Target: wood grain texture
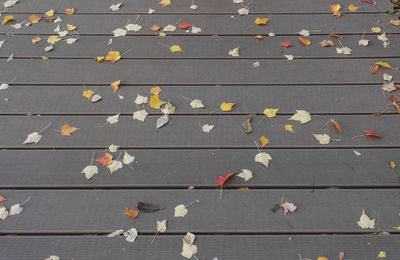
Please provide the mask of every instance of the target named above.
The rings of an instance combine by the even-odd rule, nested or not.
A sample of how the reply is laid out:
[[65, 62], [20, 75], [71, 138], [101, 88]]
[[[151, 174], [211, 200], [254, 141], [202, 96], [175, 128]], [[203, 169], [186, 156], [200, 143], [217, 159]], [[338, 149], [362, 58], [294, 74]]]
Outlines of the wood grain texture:
[[[7, 10], [8, 13], [20, 12], [43, 13], [50, 9], [55, 9], [58, 13], [63, 13], [64, 9], [74, 7], [77, 14], [82, 13], [110, 13], [114, 14], [125, 13], [138, 13], [147, 14], [150, 7], [154, 9], [156, 14], [169, 13], [174, 14], [187, 13], [191, 14], [204, 13], [232, 13], [237, 14], [237, 10], [244, 6], [235, 4], [230, 0], [208, 1], [195, 1], [199, 8], [195, 10], [190, 9], [191, 2], [180, 0], [175, 0], [169, 7], [162, 7], [157, 0], [135, 0], [125, 1], [118, 12], [107, 11], [113, 2], [104, 0], [96, 1], [96, 5], [90, 1], [68, 0], [45, 0], [39, 5], [31, 1], [24, 1]], [[289, 0], [273, 1], [269, 2], [259, 0], [251, 2], [250, 9], [250, 13], [316, 13], [318, 12], [331, 13], [329, 6], [333, 2], [325, 0], [306, 0], [296, 4]], [[390, 1], [379, 0], [371, 4], [362, 3], [356, 4], [360, 7], [357, 12], [379, 12], [392, 10]], [[349, 0], [341, 1], [343, 12], [348, 12], [347, 6], [353, 2]]]
[[[198, 235], [194, 243], [199, 247], [196, 256], [200, 259], [211, 259], [216, 256], [220, 259], [227, 259], [240, 260], [245, 259], [249, 256], [256, 260], [289, 260], [298, 259], [298, 254], [311, 259], [315, 259], [319, 256], [324, 256], [330, 259], [337, 259], [340, 251], [344, 251], [347, 259], [355, 259], [375, 260], [379, 251], [387, 251], [387, 257], [395, 257], [400, 254], [400, 249], [395, 245], [399, 243], [399, 236], [380, 236], [328, 235], [311, 235], [305, 236], [299, 235], [283, 236], [230, 236], [220, 235], [216, 236]], [[121, 237], [110, 239], [104, 237], [88, 236], [64, 236], [60, 237], [34, 236], [0, 237], [0, 243], [3, 253], [0, 259], [17, 260], [44, 259], [52, 254], [57, 255], [64, 259], [106, 260], [113, 259], [119, 260], [142, 259], [183, 259], [180, 254], [182, 246], [181, 236], [159, 235], [152, 246], [151, 244], [152, 236], [139, 236], [134, 244], [129, 244]]]
[[[78, 233], [108, 233], [120, 228], [125, 229], [133, 227], [137, 228], [139, 232], [156, 232], [156, 219], [168, 219], [168, 229], [166, 233], [180, 232], [185, 233], [189, 230], [195, 233], [223, 233], [227, 232], [242, 233], [252, 232], [257, 233], [291, 233], [304, 232], [329, 233], [354, 232], [369, 233], [378, 231], [397, 232], [393, 227], [398, 225], [398, 209], [400, 205], [400, 193], [398, 189], [349, 190], [224, 190], [223, 199], [219, 199], [219, 189], [211, 190], [79, 190], [3, 190], [2, 195], [12, 199], [3, 203], [6, 207], [31, 197], [30, 201], [24, 204], [24, 211], [20, 215], [8, 217], [2, 224], [1, 234], [14, 233], [61, 233], [65, 234]], [[130, 224], [130, 217], [124, 214], [124, 207], [135, 208], [138, 201], [154, 203], [166, 208], [154, 213], [142, 213]], [[275, 204], [280, 204], [283, 196], [285, 200], [296, 203], [298, 209], [290, 215], [284, 215], [282, 209], [276, 212], [271, 211]], [[356, 224], [364, 208], [367, 215], [376, 220], [374, 229], [362, 229]], [[187, 215], [183, 218], [174, 218], [174, 207], [180, 204], [187, 204], [195, 200], [200, 200], [199, 204], [189, 207]]]
[[[129, 33], [126, 35], [158, 35], [158, 32], [152, 32], [149, 28], [156, 24], [163, 27], [169, 24], [176, 24], [180, 21], [184, 21], [189, 22], [202, 29], [202, 32], [196, 35], [215, 35], [213, 34], [225, 35], [252, 34], [250, 35], [262, 34], [266, 35], [273, 31], [276, 35], [289, 34], [298, 35], [298, 32], [304, 29], [310, 30], [311, 34], [321, 34], [326, 35], [331, 33], [340, 34], [357, 34], [361, 35], [365, 32], [371, 32], [371, 27], [378, 26], [386, 33], [400, 33], [399, 28], [389, 23], [393, 16], [388, 14], [379, 14], [353, 14], [345, 15], [338, 19], [329, 14], [316, 14], [310, 15], [292, 14], [280, 15], [282, 14], [268, 15], [271, 19], [266, 26], [259, 26], [255, 25], [254, 20], [258, 17], [257, 15], [237, 16], [233, 18], [229, 15], [142, 15], [140, 18], [140, 23], [142, 30], [136, 33]], [[88, 15], [63, 15], [62, 29], [66, 27], [66, 24], [72, 24], [78, 26], [76, 31], [79, 35], [92, 34], [96, 34], [113, 35], [112, 31], [118, 28], [125, 26], [129, 21], [132, 23], [136, 20], [136, 16], [130, 15]], [[1, 27], [3, 33], [24, 34], [55, 34], [54, 29], [58, 26], [54, 23], [48, 23], [43, 21], [28, 27], [24, 26], [20, 29], [16, 30], [7, 25]], [[14, 14], [15, 20], [20, 22], [29, 20], [29, 14]], [[167, 33], [167, 35], [193, 35], [178, 27], [175, 32]]]
[[[291, 84], [295, 85], [302, 84], [357, 84], [372, 83], [379, 84], [383, 82], [382, 73], [389, 73], [395, 78], [400, 77], [400, 70], [381, 69], [373, 76], [370, 71], [374, 64], [382, 59], [344, 59], [302, 60], [264, 60], [261, 66], [255, 69], [250, 66], [256, 60], [241, 60], [232, 58], [231, 60], [170, 60], [121, 60], [115, 63], [107, 62], [100, 63], [92, 60], [33, 60], [19, 59], [8, 62], [1, 60], [0, 67], [6, 82], [15, 78], [14, 84], [109, 84], [114, 81], [120, 79], [123, 84], [133, 84], [137, 85], [146, 84], [152, 85], [163, 84], [179, 85], [194, 84], [199, 85], [208, 84], [212, 85], [217, 84]], [[393, 58], [388, 58], [384, 60], [394, 67], [399, 66], [399, 59]], [[119, 50], [123, 52], [127, 50]], [[107, 53], [99, 53], [103, 55]]]
[[[257, 40], [252, 36], [206, 36], [202, 37], [192, 36], [178, 37], [170, 36], [162, 38], [158, 37], [144, 37], [138, 36], [113, 38], [111, 49], [122, 50], [135, 49], [123, 56], [127, 59], [150, 59], [154, 58], [177, 59], [187, 58], [206, 59], [226, 59], [231, 58], [228, 54], [228, 48], [240, 47], [240, 58], [267, 59], [286, 59], [283, 55], [294, 55], [296, 59], [321, 58], [367, 58], [400, 57], [399, 50], [400, 35], [395, 34], [390, 36], [391, 46], [384, 48], [381, 41], [377, 39], [376, 35], [366, 35], [362, 38], [370, 41], [368, 47], [360, 47], [358, 41], [363, 37], [351, 35], [344, 36], [342, 44], [352, 49], [352, 56], [337, 54], [336, 48], [326, 48], [319, 46], [319, 42], [328, 39], [334, 40], [337, 46], [341, 47], [339, 42], [330, 36], [309, 36], [313, 46], [306, 48], [298, 41], [297, 36], [285, 36], [267, 37], [263, 40]], [[5, 36], [6, 42], [0, 50], [0, 57], [7, 59], [12, 52], [15, 58], [40, 58], [44, 55], [49, 58], [60, 58], [91, 59], [110, 50], [108, 45], [109, 37], [103, 36], [81, 36], [78, 41], [71, 45], [62, 42], [56, 45], [52, 52], [44, 54], [44, 48], [49, 45], [43, 36], [42, 42], [33, 45], [31, 40], [35, 36], [19, 35]], [[176, 55], [171, 53], [168, 48], [159, 43], [170, 45], [179, 44], [184, 51]], [[292, 45], [289, 49], [281, 46], [282, 41], [290, 41]]]
[[[352, 147], [400, 147], [400, 137], [398, 133], [400, 123], [398, 115], [370, 116], [335, 116], [335, 120], [339, 122], [343, 130], [343, 134], [339, 134], [333, 126], [326, 124], [332, 116], [313, 116], [312, 121], [304, 125], [294, 121], [288, 121], [289, 116], [281, 116], [274, 118], [267, 118], [263, 116], [253, 116], [253, 134], [245, 134], [242, 125], [248, 116], [172, 116], [168, 125], [156, 131], [156, 122], [159, 116], [149, 116], [144, 123], [136, 120], [129, 116], [122, 116], [117, 124], [100, 127], [106, 123], [106, 116], [92, 116], [88, 117], [70, 116], [22, 117], [4, 116], [0, 122], [0, 129], [3, 133], [0, 137], [1, 148], [88, 148], [106, 148], [112, 143], [127, 148], [255, 148], [254, 141], [265, 134], [272, 143], [265, 148], [320, 148], [333, 147], [337, 148]], [[51, 128], [56, 130], [66, 123], [79, 128], [71, 137], [61, 136], [59, 132], [49, 129], [42, 133], [43, 137], [39, 144], [27, 145], [22, 144], [28, 134], [44, 128], [48, 123], [52, 123]], [[321, 145], [313, 138], [312, 133], [328, 133], [333, 139], [329, 145]], [[203, 133], [200, 126], [206, 123], [216, 125], [210, 133]], [[365, 130], [374, 130], [384, 138], [362, 136]], [[295, 133], [284, 131], [284, 124], [292, 124], [294, 129]]]
[[[371, 85], [321, 85], [319, 86], [190, 86], [163, 86], [160, 95], [161, 100], [170, 100], [177, 107], [176, 114], [221, 115], [226, 113], [219, 110], [219, 105], [226, 100], [231, 100], [240, 104], [234, 108], [234, 114], [261, 114], [266, 107], [280, 108], [278, 115], [293, 113], [297, 109], [302, 108], [312, 113], [327, 114], [370, 114], [378, 112], [391, 113], [397, 113], [396, 109], [385, 96], [389, 96], [389, 93], [383, 96], [381, 86]], [[88, 88], [101, 95], [103, 99], [97, 103], [90, 103], [82, 94], [84, 87], [80, 86], [11, 86], [6, 90], [2, 91], [2, 97], [7, 98], [9, 102], [0, 102], [0, 110], [3, 115], [12, 114], [57, 114], [61, 115], [76, 114], [88, 114], [93, 115], [119, 113], [131, 115], [138, 108], [134, 101], [138, 94], [149, 97], [151, 86], [128, 86], [122, 85], [118, 92], [124, 99], [122, 100], [114, 93], [110, 86], [89, 86]], [[190, 101], [183, 97], [202, 100], [206, 108], [194, 110], [190, 105]], [[146, 104], [146, 110], [153, 115], [162, 115], [161, 111], [152, 109]]]
[[[0, 178], [0, 187], [4, 189], [9, 188], [159, 188], [186, 188], [193, 185], [197, 188], [211, 187], [218, 188], [215, 180], [217, 175], [235, 171], [239, 172], [243, 169], [251, 169], [254, 177], [248, 181], [238, 178], [233, 178], [229, 183], [229, 187], [271, 188], [282, 187], [310, 187], [362, 187], [367, 188], [400, 186], [399, 170], [389, 168], [389, 161], [397, 161], [397, 150], [389, 149], [356, 149], [362, 156], [356, 156], [352, 149], [284, 149], [271, 151], [273, 159], [267, 169], [254, 162], [254, 157], [258, 150], [223, 150], [217, 149], [195, 150], [153, 150], [127, 150], [128, 153], [136, 157], [132, 168], [126, 165], [111, 176], [108, 169], [95, 162], [100, 172], [89, 181], [80, 173], [84, 167], [90, 164], [93, 152], [96, 152], [96, 159], [104, 154], [104, 150], [35, 151], [26, 150], [16, 151], [0, 151], [0, 156], [3, 160]], [[119, 152], [113, 156], [118, 157]]]

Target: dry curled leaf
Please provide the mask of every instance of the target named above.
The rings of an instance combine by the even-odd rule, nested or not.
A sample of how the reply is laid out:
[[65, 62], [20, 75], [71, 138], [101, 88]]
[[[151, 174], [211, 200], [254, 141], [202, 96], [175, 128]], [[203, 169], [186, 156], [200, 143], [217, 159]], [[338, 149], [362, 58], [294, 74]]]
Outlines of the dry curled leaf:
[[250, 134], [253, 130], [251, 123], [252, 118], [250, 116], [243, 124], [243, 128], [246, 134]]
[[254, 22], [256, 25], [266, 25], [267, 23], [270, 19], [271, 18], [263, 17], [264, 18], [257, 17]]
[[259, 138], [260, 144], [261, 142], [261, 147], [263, 147], [268, 144], [270, 144], [270, 140], [264, 136], [262, 136]]
[[130, 216], [132, 220], [136, 218], [137, 216], [138, 218], [139, 212], [136, 210], [130, 209], [127, 207], [125, 207], [125, 214], [129, 216], [129, 218]]
[[64, 13], [68, 15], [70, 15], [74, 14], [75, 10], [74, 8], [69, 8], [65, 9]]
[[298, 37], [299, 42], [306, 46], [307, 46], [311, 45], [311, 41], [302, 37]]
[[222, 102], [220, 106], [221, 110], [227, 112], [232, 111], [232, 110], [236, 103], [230, 103]]
[[72, 133], [79, 129], [80, 128], [78, 128], [71, 126], [67, 123], [65, 124], [61, 127], [61, 135], [66, 136], [70, 136], [71, 134]]
[[118, 90], [121, 82], [121, 80], [117, 80], [119, 81], [115, 81], [111, 83], [111, 86], [114, 91], [114, 93]]
[[112, 162], [113, 155], [109, 154], [110, 153], [105, 153], [105, 155], [96, 159], [96, 162], [99, 162], [101, 165], [105, 167], [111, 164]]

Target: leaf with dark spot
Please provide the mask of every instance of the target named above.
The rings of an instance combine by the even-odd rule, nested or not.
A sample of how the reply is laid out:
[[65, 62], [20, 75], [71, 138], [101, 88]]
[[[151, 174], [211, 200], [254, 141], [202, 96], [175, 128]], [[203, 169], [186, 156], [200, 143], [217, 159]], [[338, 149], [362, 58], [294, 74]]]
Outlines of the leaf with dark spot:
[[153, 213], [161, 209], [159, 206], [153, 204], [142, 202], [138, 202], [137, 207], [139, 210], [145, 213]]
[[251, 123], [252, 118], [250, 116], [243, 124], [243, 128], [246, 134], [250, 134], [251, 133], [253, 129]]

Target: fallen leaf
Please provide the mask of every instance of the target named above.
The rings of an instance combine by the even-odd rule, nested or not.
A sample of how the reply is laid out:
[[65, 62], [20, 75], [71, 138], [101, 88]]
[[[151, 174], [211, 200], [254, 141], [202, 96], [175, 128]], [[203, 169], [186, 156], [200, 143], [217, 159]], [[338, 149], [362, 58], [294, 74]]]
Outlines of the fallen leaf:
[[166, 125], [169, 121], [169, 116], [165, 114], [166, 115], [164, 115], [159, 118], [158, 119], [156, 124], [156, 128], [158, 129]]
[[386, 258], [386, 252], [384, 251], [380, 251], [377, 257], [375, 258]]
[[266, 108], [263, 113], [268, 117], [271, 118], [276, 117], [276, 114], [279, 110], [279, 108], [275, 109], [276, 108]]
[[163, 32], [174, 32], [176, 30], [176, 26], [171, 24], [168, 25], [163, 28]]
[[331, 117], [330, 122], [334, 124], [335, 128], [337, 129], [340, 134], [341, 132], [341, 127], [339, 123], [333, 119]]
[[141, 30], [142, 26], [138, 24], [127, 24], [125, 27], [127, 31], [139, 32], [137, 31]]
[[319, 260], [330, 260], [328, 258], [323, 256], [320, 256], [316, 259]]
[[132, 228], [128, 230], [123, 233], [124, 237], [125, 235], [125, 240], [130, 243], [133, 243], [137, 237], [138, 235], [137, 229], [136, 228]]
[[112, 116], [107, 117], [107, 122], [110, 124], [114, 124], [118, 122], [119, 120], [119, 115], [121, 114], [117, 114]]
[[182, 204], [178, 205], [177, 205], [174, 210], [174, 217], [184, 217], [187, 213], [188, 211], [186, 207]]
[[239, 15], [243, 16], [244, 15], [248, 15], [249, 13], [249, 8], [242, 8], [237, 10]]
[[130, 216], [132, 220], [136, 218], [137, 216], [138, 218], [139, 212], [136, 210], [130, 209], [127, 207], [125, 207], [125, 214], [129, 216], [129, 218]]
[[291, 42], [289, 41], [282, 41], [281, 44], [282, 47], [289, 48], [291, 46]]
[[156, 229], [157, 227], [157, 232], [161, 232], [162, 233], [166, 231], [167, 229], [167, 220], [163, 220], [161, 221], [157, 220]]
[[396, 20], [391, 19], [390, 21], [390, 25], [391, 24], [395, 26], [400, 26], [400, 19]]
[[229, 55], [233, 57], [238, 57], [239, 55], [239, 51], [240, 47], [237, 47], [229, 51]]
[[13, 7], [13, 6], [19, 2], [19, 0], [6, 0], [8, 1], [4, 2], [4, 4], [3, 4], [5, 8]]
[[14, 21], [14, 17], [12, 15], [8, 15], [6, 16], [5, 16], [2, 22], [2, 25], [9, 23], [9, 22]]
[[365, 130], [364, 133], [366, 136], [372, 136], [380, 138], [382, 137], [378, 134], [374, 132], [376, 131], [372, 130]]
[[152, 25], [154, 26], [150, 27], [151, 32], [152, 31], [156, 31], [160, 30], [161, 27], [157, 25]]
[[60, 260], [60, 258], [58, 256], [52, 255], [50, 256], [49, 257], [49, 258], [44, 259], [46, 260]]
[[362, 40], [359, 40], [359, 46], [368, 46], [369, 44], [369, 40], [364, 39], [360, 39]]
[[206, 124], [202, 126], [202, 131], [208, 133], [214, 128], [214, 125], [210, 125]]
[[236, 174], [234, 171], [233, 173], [229, 173], [221, 176], [217, 176], [216, 182], [218, 184], [216, 185], [223, 186], [226, 181], [231, 177]]
[[267, 168], [268, 168], [269, 164], [269, 161], [273, 159], [272, 158], [268, 153], [262, 152], [258, 152], [260, 153], [256, 154], [255, 158], [255, 162], [259, 162], [260, 163]]
[[293, 126], [289, 124], [285, 124], [284, 127], [285, 130], [290, 132], [294, 132], [293, 127]]
[[389, 93], [390, 92], [395, 91], [397, 89], [394, 85], [394, 81], [384, 81], [384, 83], [382, 85], [382, 90], [383, 90]]
[[135, 159], [136, 158], [125, 151], [124, 156], [122, 162], [125, 164], [131, 164]]
[[32, 24], [39, 23], [43, 18], [36, 15], [32, 15], [29, 17], [29, 21], [30, 20]]
[[144, 122], [146, 117], [147, 117], [148, 114], [146, 110], [140, 110], [133, 113], [133, 119], [134, 119]]
[[279, 206], [284, 209], [284, 215], [288, 215], [289, 213], [294, 212], [297, 208], [298, 207], [293, 204], [295, 203], [291, 203], [286, 201], [286, 202]]
[[113, 155], [109, 154], [110, 153], [105, 153], [105, 155], [96, 159], [96, 162], [99, 162], [101, 165], [105, 167], [111, 164], [112, 162]]
[[81, 173], [84, 174], [87, 180], [91, 179], [95, 174], [98, 174], [98, 167], [94, 165], [89, 165], [87, 166], [83, 169]]
[[142, 202], [138, 202], [137, 207], [139, 210], [145, 213], [153, 213], [160, 210], [161, 208], [158, 206], [154, 204]]
[[319, 143], [320, 144], [329, 144], [331, 139], [329, 135], [325, 134], [312, 134], [314, 137]]
[[113, 153], [117, 152], [117, 151], [120, 147], [120, 146], [112, 144], [108, 147], [108, 150]]
[[337, 46], [336, 50], [338, 54], [351, 55], [352, 49], [351, 49], [347, 47], [339, 48]]
[[154, 109], [160, 109], [161, 106], [167, 102], [160, 100], [158, 94], [156, 94], [152, 96], [151, 95], [149, 105]]
[[364, 209], [363, 208], [362, 214], [359, 221], [357, 221], [357, 223], [361, 228], [366, 229], [370, 229], [374, 228], [375, 220], [376, 219], [371, 220], [365, 213]]
[[178, 24], [179, 28], [183, 29], [187, 29], [193, 26], [193, 24], [188, 22], [182, 22]]
[[307, 46], [311, 45], [311, 41], [302, 37], [298, 37], [299, 42], [306, 46]]
[[8, 200], [9, 200], [9, 199], [1, 195], [0, 196], [0, 202], [2, 202]]
[[65, 9], [64, 13], [68, 15], [70, 15], [74, 14], [75, 11], [74, 8], [69, 8]]
[[97, 102], [103, 98], [98, 94], [96, 94], [94, 95], [90, 98], [91, 103], [92, 102], [93, 103]]
[[153, 87], [150, 89], [150, 93], [156, 95], [160, 93], [161, 91], [162, 93], [162, 89], [159, 87]]
[[330, 8], [332, 12], [337, 12], [341, 9], [341, 5], [339, 4], [332, 4], [334, 5], [330, 5]]
[[169, 115], [174, 113], [176, 109], [176, 107], [172, 105], [170, 101], [169, 100], [161, 110], [162, 113], [164, 113], [164, 115]]
[[65, 124], [61, 127], [61, 135], [66, 136], [70, 136], [71, 134], [72, 133], [79, 129], [80, 128], [78, 128], [71, 126], [67, 123]]
[[236, 103], [230, 103], [222, 102], [220, 106], [221, 110], [227, 112], [232, 111], [232, 110]]
[[190, 106], [194, 109], [198, 109], [205, 108], [204, 103], [203, 105], [202, 100], [196, 99], [195, 99], [190, 102]]
[[390, 161], [390, 168], [393, 169], [396, 167], [396, 163], [392, 161], [391, 163]]
[[188, 243], [188, 244], [193, 245], [194, 242], [196, 237], [193, 233], [189, 232], [187, 232], [184, 237], [183, 240]]
[[67, 44], [72, 44], [78, 40], [78, 38], [69, 38], [66, 40]]
[[0, 207], [0, 219], [5, 220], [8, 216], [9, 212], [7, 211], [5, 207], [1, 206]]
[[120, 3], [113, 4], [108, 8], [112, 11], [116, 11], [119, 10], [122, 4], [122, 2], [118, 2]]
[[120, 28], [118, 28], [112, 31], [113, 33], [113, 37], [117, 38], [120, 37], [126, 36], [127, 32], [127, 30]]
[[304, 37], [310, 36], [310, 34], [309, 30], [302, 29], [302, 30], [298, 32], [299, 35], [306, 36]]
[[254, 22], [256, 25], [266, 25], [267, 23], [270, 19], [270, 18], [265, 17], [263, 18], [257, 17]]
[[75, 31], [77, 27], [78, 26], [70, 25], [72, 24], [67, 24], [67, 26], [66, 26], [68, 31]]
[[356, 12], [359, 8], [359, 7], [352, 4], [348, 5], [348, 10], [352, 12]]
[[18, 215], [23, 211], [23, 207], [19, 204], [16, 204], [12, 206], [11, 207], [9, 211], [9, 216]]
[[120, 230], [117, 230], [107, 235], [108, 238], [113, 238], [119, 236], [124, 233], [124, 230], [122, 229], [118, 229]]
[[62, 38], [60, 36], [56, 35], [51, 35], [53, 36], [49, 36], [47, 40], [48, 43], [53, 44], [54, 44], [62, 40]]
[[123, 165], [121, 161], [113, 160], [112, 160], [111, 164], [107, 166], [109, 168], [110, 172], [110, 174], [112, 174], [123, 167]]
[[35, 36], [37, 37], [32, 38], [32, 43], [38, 43], [42, 40], [39, 36]]
[[250, 116], [243, 124], [243, 128], [246, 134], [250, 134], [253, 130], [251, 123], [252, 118]]
[[120, 52], [118, 51], [109, 51], [108, 55], [106, 56], [104, 60], [113, 62], [113, 63], [121, 59]]
[[169, 0], [162, 0], [159, 2], [162, 6], [163, 4], [163, 8], [164, 7], [171, 5], [171, 1]]
[[261, 142], [261, 147], [263, 147], [268, 144], [270, 144], [270, 143], [269, 139], [264, 136], [262, 136], [259, 138], [260, 144]]
[[376, 33], [380, 33], [381, 31], [382, 30], [378, 27], [372, 27], [371, 30], [371, 32]]
[[331, 47], [335, 46], [334, 42], [330, 40], [324, 40], [320, 42], [320, 45], [323, 47]]
[[296, 113], [290, 118], [287, 120], [293, 120], [298, 121], [302, 124], [303, 124], [307, 123], [311, 121], [311, 117], [310, 113], [304, 110], [296, 110]]
[[197, 246], [195, 245], [191, 245], [188, 243], [183, 239], [183, 246], [182, 250], [181, 255], [188, 259], [189, 259], [194, 256], [197, 252]]
[[170, 48], [170, 50], [172, 53], [177, 52], [183, 52], [183, 51], [179, 45], [172, 45]]
[[37, 132], [33, 132], [29, 134], [24, 142], [24, 144], [31, 144], [35, 143], [35, 144], [39, 143], [42, 137], [42, 135], [41, 135]]
[[242, 169], [242, 172], [236, 175], [241, 178], [242, 178], [246, 181], [250, 180], [253, 177], [252, 172], [251, 170], [246, 169]]
[[117, 80], [119, 81], [115, 81], [111, 83], [111, 86], [114, 91], [114, 93], [118, 90], [121, 82], [121, 80]]
[[389, 64], [387, 62], [379, 61], [380, 62], [376, 62], [372, 71], [371, 70], [372, 74], [375, 74], [379, 69], [381, 67], [393, 69], [393, 67]]

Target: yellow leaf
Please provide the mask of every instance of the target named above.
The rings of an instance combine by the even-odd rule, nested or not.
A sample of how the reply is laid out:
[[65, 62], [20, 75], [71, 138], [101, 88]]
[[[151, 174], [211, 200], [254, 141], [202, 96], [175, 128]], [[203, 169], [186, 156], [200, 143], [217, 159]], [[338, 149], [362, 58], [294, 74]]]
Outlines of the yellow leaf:
[[232, 110], [235, 105], [235, 103], [228, 103], [224, 102], [222, 103], [221, 103], [220, 107], [222, 111], [229, 112], [227, 111], [232, 111]]
[[70, 15], [74, 14], [75, 11], [74, 8], [69, 8], [65, 9], [64, 13], [68, 15]]
[[53, 36], [49, 36], [47, 40], [47, 42], [51, 44], [55, 44], [57, 42], [61, 41], [62, 38], [60, 36], [56, 35], [51, 35]]
[[50, 59], [44, 56], [40, 57], [44, 60], [47, 60]]
[[71, 126], [67, 123], [61, 127], [61, 135], [66, 136], [70, 136], [71, 134], [72, 133], [79, 129], [80, 128], [78, 128]]
[[398, 227], [394, 227], [394, 229], [400, 230], [400, 226], [396, 226]]
[[14, 20], [14, 17], [11, 15], [7, 15], [9, 16], [5, 16], [3, 20], [2, 25], [3, 25], [9, 22]]
[[173, 45], [170, 47], [170, 51], [174, 53], [175, 52], [182, 52], [183, 51], [179, 45]]
[[72, 31], [76, 30], [77, 26], [71, 25], [72, 24], [67, 24], [67, 29], [68, 31]]
[[238, 188], [238, 190], [249, 190], [249, 188], [247, 187], [242, 187]]
[[150, 89], [150, 93], [156, 95], [162, 92], [162, 89], [161, 88], [157, 86], [158, 87], [153, 87]]
[[94, 91], [93, 91], [89, 89], [90, 90], [86, 90], [82, 92], [84, 93], [82, 95], [88, 99], [90, 100], [90, 98], [94, 95]]
[[381, 61], [377, 62], [374, 64], [376, 65], [387, 68], [393, 69], [393, 67], [389, 64], [385, 62]]
[[393, 162], [390, 162], [390, 166], [393, 170], [396, 166], [397, 165]]
[[352, 4], [351, 3], [348, 7], [348, 10], [352, 12], [356, 12], [359, 8], [359, 7]]
[[32, 38], [32, 43], [37, 43], [41, 41], [42, 40], [39, 36], [35, 36], [37, 37]]
[[330, 5], [330, 8], [332, 12], [337, 12], [341, 9], [341, 5], [339, 4], [332, 4], [334, 5]]
[[323, 256], [320, 256], [316, 259], [319, 260], [328, 260], [328, 258]]
[[271, 19], [266, 17], [262, 18], [257, 17], [254, 22], [255, 24], [260, 25], [266, 25], [267, 23], [267, 22]]
[[396, 20], [391, 19], [390, 21], [390, 25], [391, 24], [395, 26], [400, 26], [400, 19]]
[[113, 63], [121, 59], [120, 52], [118, 51], [110, 51], [107, 56], [106, 56], [104, 60], [113, 62]]
[[111, 86], [114, 91], [114, 94], [119, 88], [119, 86], [121, 81], [119, 80], [117, 81], [115, 81], [111, 83]]
[[99, 56], [93, 59], [94, 60], [98, 62], [101, 62], [105, 60], [105, 57], [103, 56]]
[[46, 12], [45, 13], [46, 16], [50, 17], [54, 15], [55, 11], [52, 9]]
[[261, 147], [263, 147], [268, 144], [270, 144], [270, 140], [264, 136], [262, 136], [259, 138], [260, 144], [261, 142]]
[[31, 15], [29, 18], [32, 24], [34, 24], [40, 22], [41, 19], [42, 21], [42, 17], [40, 17], [36, 15]]
[[257, 35], [256, 34], [255, 39], [260, 40], [262, 40], [264, 37], [261, 35]]
[[377, 257], [378, 258], [386, 258], [386, 252], [384, 251], [380, 251]]
[[380, 27], [372, 27], [371, 30], [373, 33], [380, 33], [381, 31]]
[[150, 101], [149, 103], [150, 107], [151, 107], [155, 109], [160, 109], [161, 106], [167, 102], [160, 100], [158, 94], [157, 94], [155, 95], [154, 95], [150, 97]]
[[298, 39], [303, 45], [307, 46], [311, 45], [311, 44], [310, 40], [300, 37], [298, 37]]
[[159, 3], [165, 7], [171, 5], [171, 1], [169, 0], [161, 0]]
[[285, 124], [284, 126], [285, 130], [290, 132], [294, 132], [293, 127], [293, 126], [289, 124]]
[[268, 108], [264, 110], [264, 114], [268, 117], [271, 118], [276, 117], [276, 114], [278, 110], [279, 112], [279, 108], [276, 109], [272, 108]]

